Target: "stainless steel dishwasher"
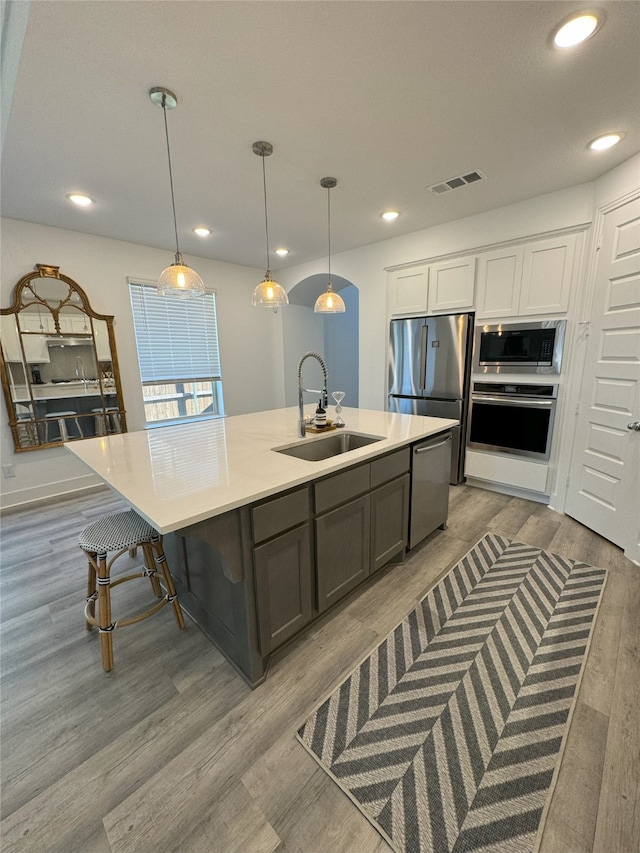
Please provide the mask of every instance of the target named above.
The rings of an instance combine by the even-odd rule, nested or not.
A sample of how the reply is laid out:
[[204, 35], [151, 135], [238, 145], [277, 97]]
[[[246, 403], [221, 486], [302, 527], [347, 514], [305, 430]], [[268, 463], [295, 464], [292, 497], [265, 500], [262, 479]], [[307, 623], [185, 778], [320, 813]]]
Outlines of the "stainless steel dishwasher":
[[452, 445], [452, 436], [450, 431], [446, 433], [441, 433], [426, 441], [413, 446], [411, 465], [411, 489], [409, 535], [409, 550], [415, 546], [438, 527], [446, 527], [448, 515], [449, 487]]

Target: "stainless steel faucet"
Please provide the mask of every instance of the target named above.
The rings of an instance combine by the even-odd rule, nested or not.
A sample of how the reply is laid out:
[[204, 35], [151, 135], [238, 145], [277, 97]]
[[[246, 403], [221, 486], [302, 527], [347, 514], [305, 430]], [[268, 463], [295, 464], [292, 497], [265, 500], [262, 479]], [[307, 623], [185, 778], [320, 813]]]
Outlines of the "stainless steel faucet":
[[76, 356], [76, 365], [75, 372], [77, 377], [81, 378], [84, 388], [86, 394], [87, 392], [87, 381], [82, 360], [80, 356]]
[[[305, 419], [303, 408], [303, 393], [306, 392], [321, 396], [325, 409], [328, 404], [327, 386], [328, 374], [324, 360], [318, 353], [312, 352], [307, 352], [301, 356], [298, 365], [298, 398], [299, 406], [298, 435], [302, 437], [306, 436], [306, 430], [307, 422]], [[305, 360], [310, 357], [315, 358], [319, 363], [323, 372], [324, 385], [322, 390], [307, 389], [302, 386], [302, 367]]]

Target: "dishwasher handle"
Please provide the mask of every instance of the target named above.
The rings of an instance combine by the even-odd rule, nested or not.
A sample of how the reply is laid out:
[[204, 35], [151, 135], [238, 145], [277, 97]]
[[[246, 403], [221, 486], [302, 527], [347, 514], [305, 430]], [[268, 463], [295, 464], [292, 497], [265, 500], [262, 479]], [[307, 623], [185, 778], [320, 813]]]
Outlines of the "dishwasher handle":
[[447, 434], [449, 435], [442, 441], [435, 444], [432, 444], [415, 449], [414, 452], [417, 455], [425, 452], [430, 451], [436, 448], [444, 446], [446, 444], [451, 442], [452, 438], [451, 434]]

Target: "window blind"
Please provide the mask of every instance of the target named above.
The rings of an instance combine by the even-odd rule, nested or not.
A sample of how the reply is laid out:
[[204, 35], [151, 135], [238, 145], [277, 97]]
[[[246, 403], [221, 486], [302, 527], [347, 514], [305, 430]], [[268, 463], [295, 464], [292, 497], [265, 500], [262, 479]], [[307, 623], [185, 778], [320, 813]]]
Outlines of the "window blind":
[[215, 294], [209, 291], [201, 298], [185, 299], [177, 297], [159, 295], [154, 286], [130, 282], [130, 292], [137, 348], [142, 382], [175, 382], [214, 379], [221, 379]]

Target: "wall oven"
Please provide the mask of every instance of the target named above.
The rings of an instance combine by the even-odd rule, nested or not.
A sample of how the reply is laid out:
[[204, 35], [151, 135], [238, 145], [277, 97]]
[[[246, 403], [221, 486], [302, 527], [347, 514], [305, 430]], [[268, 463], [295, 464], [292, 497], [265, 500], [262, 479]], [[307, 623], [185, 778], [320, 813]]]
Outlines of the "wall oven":
[[556, 374], [560, 373], [566, 324], [566, 320], [546, 320], [544, 321], [525, 321], [514, 324], [485, 325], [476, 327], [474, 346], [474, 371], [486, 373], [523, 373]]
[[474, 382], [471, 395], [468, 440], [468, 448], [511, 454], [537, 461], [547, 461], [550, 455], [558, 388], [557, 384], [537, 385], [489, 382]]

